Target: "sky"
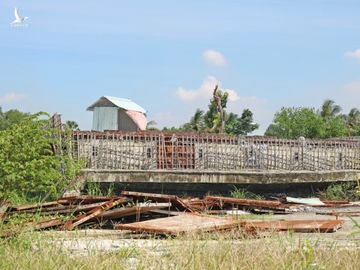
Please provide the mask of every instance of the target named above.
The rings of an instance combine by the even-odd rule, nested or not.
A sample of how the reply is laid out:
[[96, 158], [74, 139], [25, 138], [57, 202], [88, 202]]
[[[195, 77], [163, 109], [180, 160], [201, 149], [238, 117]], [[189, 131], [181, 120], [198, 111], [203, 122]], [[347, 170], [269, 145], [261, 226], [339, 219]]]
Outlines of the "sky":
[[[103, 95], [107, 95], [131, 99], [146, 109], [148, 120], [156, 121], [158, 127], [178, 126], [189, 120], [197, 108], [206, 109], [214, 86], [218, 82], [229, 94], [228, 111], [240, 114], [244, 108], [250, 108], [254, 113], [254, 120], [261, 126], [254, 134], [262, 134], [273, 119], [274, 113], [284, 106], [295, 106], [320, 107], [324, 99], [333, 99], [347, 112], [353, 107], [360, 107], [360, 1], [342, 0], [261, 1], [257, 0], [195, 0], [110, 1], [79, 0], [75, 1], [15, 0], [0, 0], [0, 106], [5, 110], [16, 108], [22, 111], [33, 112], [43, 111], [62, 114], [63, 120], [75, 120], [83, 130], [91, 129], [92, 114], [85, 109]], [[20, 15], [29, 17], [24, 27], [14, 27], [9, 24], [14, 20], [14, 7], [19, 9]]]

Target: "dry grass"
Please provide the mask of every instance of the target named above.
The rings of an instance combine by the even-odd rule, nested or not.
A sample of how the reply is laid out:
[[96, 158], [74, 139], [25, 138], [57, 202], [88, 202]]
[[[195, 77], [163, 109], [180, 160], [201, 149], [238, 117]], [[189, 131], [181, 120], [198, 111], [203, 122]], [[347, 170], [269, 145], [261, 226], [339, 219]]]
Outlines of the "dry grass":
[[0, 269], [142, 269], [360, 269], [360, 251], [354, 248], [325, 247], [306, 240], [300, 240], [290, 234], [286, 235], [275, 234], [269, 237], [258, 239], [245, 238], [235, 233], [218, 235], [204, 235], [188, 236], [172, 239], [151, 239], [154, 243], [153, 247], [133, 247], [121, 248], [114, 252], [103, 252], [88, 250], [87, 255], [72, 255], [71, 249], [65, 249], [50, 243], [55, 240], [48, 235], [33, 233], [26, 233], [10, 240], [0, 240]]

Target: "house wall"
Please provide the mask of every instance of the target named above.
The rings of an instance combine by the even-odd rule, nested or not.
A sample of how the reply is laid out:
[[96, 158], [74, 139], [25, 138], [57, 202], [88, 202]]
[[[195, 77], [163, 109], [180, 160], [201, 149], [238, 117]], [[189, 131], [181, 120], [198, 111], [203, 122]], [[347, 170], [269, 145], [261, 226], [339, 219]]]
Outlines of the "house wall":
[[137, 131], [139, 130], [137, 126], [129, 117], [125, 112], [124, 110], [120, 109], [118, 109], [118, 130], [127, 131]]
[[118, 108], [116, 107], [95, 107], [93, 113], [93, 121], [92, 130], [96, 131], [113, 130], [117, 130], [118, 126]]

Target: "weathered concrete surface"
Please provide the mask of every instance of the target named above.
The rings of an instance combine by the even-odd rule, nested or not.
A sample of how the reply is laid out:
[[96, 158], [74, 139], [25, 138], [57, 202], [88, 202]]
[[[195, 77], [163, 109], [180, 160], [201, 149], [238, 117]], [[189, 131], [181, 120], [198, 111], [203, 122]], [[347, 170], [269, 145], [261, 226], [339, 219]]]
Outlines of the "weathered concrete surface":
[[222, 172], [218, 171], [187, 171], [149, 170], [134, 170], [130, 171], [124, 170], [98, 170], [84, 169], [81, 173], [80, 179], [84, 181], [99, 182], [130, 183], [175, 183], [220, 184], [282, 184], [305, 183], [324, 183], [350, 181], [354, 181], [356, 177], [360, 177], [360, 170], [324, 171], [240, 171], [226, 171]]

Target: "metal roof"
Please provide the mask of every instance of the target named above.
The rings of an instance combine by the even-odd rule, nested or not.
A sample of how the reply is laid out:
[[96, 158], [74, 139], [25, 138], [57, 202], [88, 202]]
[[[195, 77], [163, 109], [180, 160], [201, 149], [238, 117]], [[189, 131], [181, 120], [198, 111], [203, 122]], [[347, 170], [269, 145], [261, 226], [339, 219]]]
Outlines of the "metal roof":
[[92, 112], [95, 107], [101, 107], [102, 104], [110, 102], [111, 103], [115, 106], [129, 111], [135, 111], [140, 112], [145, 114], [146, 112], [146, 110], [136, 103], [129, 99], [115, 97], [107, 96], [103, 96], [93, 104], [86, 109]]

